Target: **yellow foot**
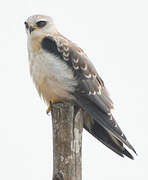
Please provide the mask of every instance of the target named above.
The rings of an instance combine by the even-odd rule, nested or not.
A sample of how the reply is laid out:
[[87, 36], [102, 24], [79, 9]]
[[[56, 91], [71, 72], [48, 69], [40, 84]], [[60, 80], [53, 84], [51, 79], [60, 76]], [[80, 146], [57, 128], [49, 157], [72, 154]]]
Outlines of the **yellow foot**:
[[58, 99], [54, 99], [52, 100], [51, 100], [48, 106], [48, 110], [47, 108], [46, 112], [48, 115], [51, 110], [51, 104], [54, 104], [60, 101]]
[[46, 109], [47, 116], [51, 110], [50, 105], [49, 104], [47, 111]]

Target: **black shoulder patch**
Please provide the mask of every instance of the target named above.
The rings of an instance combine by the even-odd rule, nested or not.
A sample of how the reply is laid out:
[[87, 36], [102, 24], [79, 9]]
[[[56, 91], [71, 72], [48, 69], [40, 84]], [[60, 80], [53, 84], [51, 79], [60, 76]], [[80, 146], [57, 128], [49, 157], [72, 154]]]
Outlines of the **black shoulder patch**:
[[70, 66], [71, 69], [72, 67], [72, 62], [70, 60], [66, 61], [64, 60], [63, 55], [62, 53], [58, 51], [58, 49], [57, 45], [55, 41], [52, 37], [49, 36], [42, 39], [44, 40], [41, 41], [41, 45], [42, 47], [45, 51], [50, 53], [58, 57], [62, 60], [69, 66]]
[[41, 43], [42, 48], [46, 51], [55, 55], [61, 58], [62, 58], [62, 54], [58, 51], [56, 42], [55, 41], [53, 38], [48, 36], [48, 37], [43, 38], [42, 42]]

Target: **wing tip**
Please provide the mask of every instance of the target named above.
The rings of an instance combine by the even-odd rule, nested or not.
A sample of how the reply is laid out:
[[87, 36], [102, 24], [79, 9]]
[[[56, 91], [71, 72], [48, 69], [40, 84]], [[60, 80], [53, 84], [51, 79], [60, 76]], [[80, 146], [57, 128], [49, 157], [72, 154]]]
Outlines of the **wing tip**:
[[139, 155], [137, 153], [131, 144], [130, 144], [128, 140], [127, 143], [124, 144], [131, 149], [136, 155], [137, 156]]
[[132, 153], [129, 153], [124, 147], [123, 153], [124, 155], [133, 160], [134, 160], [134, 157], [130, 154]]
[[138, 155], [134, 148], [132, 149], [133, 151], [136, 155], [137, 157]]

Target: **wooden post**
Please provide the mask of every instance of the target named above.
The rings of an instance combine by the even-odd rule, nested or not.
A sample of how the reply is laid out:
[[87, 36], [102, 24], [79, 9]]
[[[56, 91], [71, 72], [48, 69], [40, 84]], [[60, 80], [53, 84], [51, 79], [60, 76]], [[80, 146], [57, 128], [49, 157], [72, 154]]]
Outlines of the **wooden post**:
[[53, 180], [82, 180], [81, 156], [82, 140], [83, 121], [82, 114], [81, 110], [78, 110], [76, 114], [75, 109], [75, 105], [71, 103], [67, 102], [63, 102], [65, 103], [60, 103], [52, 105], [52, 114], [53, 134]]

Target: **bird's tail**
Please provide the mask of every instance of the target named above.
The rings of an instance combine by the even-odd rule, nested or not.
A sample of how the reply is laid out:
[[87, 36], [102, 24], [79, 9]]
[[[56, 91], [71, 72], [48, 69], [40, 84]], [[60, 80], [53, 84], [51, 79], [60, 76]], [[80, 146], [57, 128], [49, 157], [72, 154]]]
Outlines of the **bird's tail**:
[[91, 119], [95, 120], [93, 122], [95, 123], [91, 123], [90, 128], [87, 127], [90, 127], [85, 125], [87, 124], [84, 124], [84, 128], [88, 131], [99, 140], [108, 147], [118, 154], [122, 156], [125, 155], [132, 159], [134, 158], [132, 156], [123, 146], [124, 143], [125, 145], [136, 153], [136, 152], [125, 136], [113, 117], [113, 115], [111, 120], [109, 115], [103, 112], [100, 109], [96, 104], [85, 97], [82, 96], [84, 95], [75, 95], [77, 100], [78, 105], [86, 112], [87, 112]]
[[92, 135], [106, 146], [116, 153], [122, 157], [124, 157], [124, 155], [130, 158], [130, 159], [134, 159], [132, 155], [123, 147], [123, 143], [121, 143], [118, 139], [113, 136], [106, 130], [95, 121], [91, 119], [90, 118], [88, 115], [86, 116], [84, 116], [84, 125], [83, 125], [86, 130]]

